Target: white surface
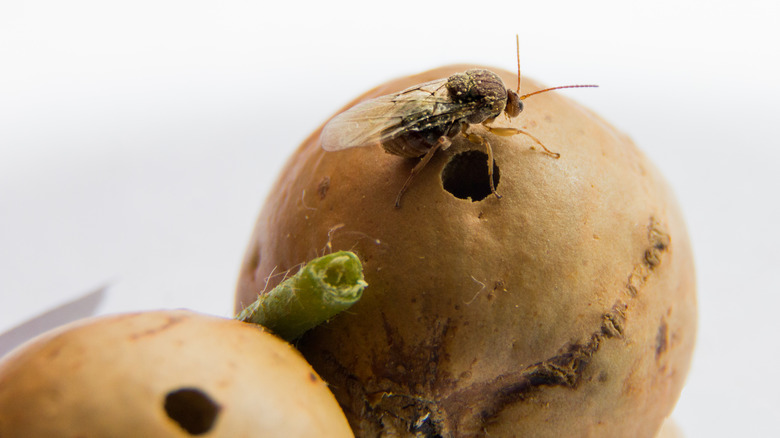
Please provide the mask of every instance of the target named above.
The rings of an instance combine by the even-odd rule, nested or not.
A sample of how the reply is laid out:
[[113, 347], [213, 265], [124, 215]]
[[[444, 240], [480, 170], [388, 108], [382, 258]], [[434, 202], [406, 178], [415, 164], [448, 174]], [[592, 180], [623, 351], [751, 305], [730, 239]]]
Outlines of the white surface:
[[327, 116], [357, 94], [389, 78], [455, 62], [482, 63], [514, 69], [514, 33], [520, 33], [523, 73], [548, 84], [599, 83], [599, 90], [572, 90], [569, 94], [630, 134], [670, 179], [686, 214], [697, 257], [701, 314], [699, 342], [689, 381], [674, 416], [688, 437], [777, 436], [780, 383], [771, 376], [780, 356], [778, 343], [780, 291], [773, 269], [780, 266], [780, 246], [777, 166], [780, 160], [777, 130], [780, 68], [777, 55], [779, 5], [768, 0], [718, 4], [701, 1], [659, 1], [636, 6], [624, 1], [566, 2], [494, 2], [478, 8], [474, 1], [426, 6], [421, 2], [321, 2], [307, 6], [296, 3], [164, 1], [107, 2], [0, 2], [0, 331], [102, 284], [111, 285], [100, 313], [167, 307], [185, 307], [220, 315], [230, 314], [234, 281], [251, 228], [270, 183], [293, 148]]

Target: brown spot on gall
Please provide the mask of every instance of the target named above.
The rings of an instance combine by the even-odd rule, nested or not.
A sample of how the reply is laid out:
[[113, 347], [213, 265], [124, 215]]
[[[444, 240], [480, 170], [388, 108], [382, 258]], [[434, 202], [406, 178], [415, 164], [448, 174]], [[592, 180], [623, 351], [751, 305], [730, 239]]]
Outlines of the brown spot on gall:
[[320, 200], [324, 200], [330, 187], [330, 177], [328, 176], [324, 176], [320, 182], [317, 187], [317, 193], [319, 194]]

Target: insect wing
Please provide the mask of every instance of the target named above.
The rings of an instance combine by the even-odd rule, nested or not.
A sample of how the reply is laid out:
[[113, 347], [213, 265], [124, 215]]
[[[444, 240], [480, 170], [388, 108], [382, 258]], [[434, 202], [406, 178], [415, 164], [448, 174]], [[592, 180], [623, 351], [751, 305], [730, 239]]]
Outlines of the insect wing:
[[392, 138], [406, 131], [408, 127], [419, 124], [430, 118], [450, 114], [454, 105], [452, 101], [447, 95], [445, 84], [448, 79], [442, 79], [418, 85], [394, 94], [382, 96], [359, 104], [336, 116], [327, 123], [321, 134], [321, 145], [324, 150], [333, 151], [376, 144], [385, 139]]

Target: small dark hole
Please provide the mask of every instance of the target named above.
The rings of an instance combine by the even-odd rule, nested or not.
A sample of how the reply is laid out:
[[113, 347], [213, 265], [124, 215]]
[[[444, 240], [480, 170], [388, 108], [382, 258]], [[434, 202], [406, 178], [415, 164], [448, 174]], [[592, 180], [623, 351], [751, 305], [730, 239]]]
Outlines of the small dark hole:
[[[456, 197], [462, 199], [470, 199], [474, 201], [480, 201], [491, 194], [488, 172], [488, 157], [486, 153], [474, 150], [470, 150], [456, 155], [447, 163], [442, 173], [443, 188]], [[493, 177], [494, 187], [498, 187], [500, 176], [499, 169], [494, 160], [493, 167]]]
[[168, 393], [165, 399], [164, 408], [168, 416], [175, 421], [185, 430], [191, 435], [200, 435], [208, 432], [213, 426], [220, 410], [220, 406], [201, 390], [193, 388], [182, 388]]
[[442, 438], [437, 426], [428, 415], [423, 419], [418, 420], [415, 424], [410, 426], [410, 432], [414, 432], [415, 436], [427, 438]]

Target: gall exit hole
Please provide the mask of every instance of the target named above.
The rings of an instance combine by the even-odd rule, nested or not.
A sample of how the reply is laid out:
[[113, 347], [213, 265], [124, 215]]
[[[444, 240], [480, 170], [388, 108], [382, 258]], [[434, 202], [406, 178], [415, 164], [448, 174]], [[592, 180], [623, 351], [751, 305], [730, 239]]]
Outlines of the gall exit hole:
[[164, 408], [167, 415], [191, 435], [199, 435], [207, 433], [212, 429], [220, 411], [220, 406], [210, 398], [207, 394], [200, 390], [195, 388], [182, 388], [168, 393], [165, 398]]
[[[492, 194], [489, 182], [488, 167], [488, 157], [486, 153], [474, 150], [469, 150], [453, 156], [443, 169], [441, 176], [444, 189], [456, 197], [462, 199], [469, 199], [473, 201], [480, 201]], [[498, 167], [494, 160], [493, 167], [493, 180], [495, 188], [499, 186], [500, 174]]]

